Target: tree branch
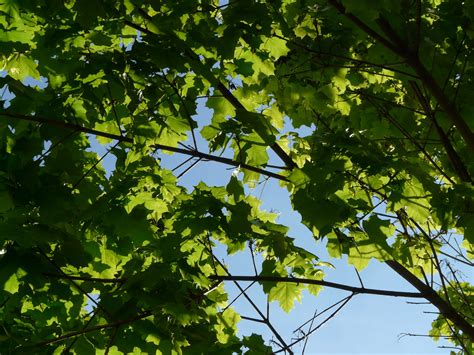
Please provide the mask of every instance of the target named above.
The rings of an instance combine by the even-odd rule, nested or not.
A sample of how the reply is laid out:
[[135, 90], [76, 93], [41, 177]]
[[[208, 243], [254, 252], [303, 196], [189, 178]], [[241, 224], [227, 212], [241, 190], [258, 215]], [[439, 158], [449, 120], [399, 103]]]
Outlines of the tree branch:
[[398, 54], [400, 53], [401, 49], [397, 48], [396, 44], [393, 43], [374, 30], [357, 17], [351, 13], [347, 12], [345, 6], [337, 0], [329, 0], [328, 2], [340, 13], [350, 20], [352, 22], [359, 28], [377, 41], [379, 42], [387, 48]]
[[319, 315], [328, 310], [339, 304], [340, 304], [340, 306], [320, 323], [319, 325], [312, 329], [306, 334], [304, 336], [297, 339], [293, 342], [286, 347], [288, 348], [284, 348], [276, 352], [275, 353], [275, 354], [283, 351], [286, 350], [295, 345], [301, 341], [306, 338], [320, 328], [326, 323], [330, 320], [335, 317], [338, 312], [351, 300], [354, 295], [353, 293], [345, 298], [339, 301], [333, 305], [329, 307], [324, 311], [319, 314]]
[[303, 49], [310, 53], [312, 53], [319, 56], [323, 56], [340, 59], [367, 66], [371, 67], [375, 67], [388, 70], [403, 75], [413, 78], [418, 79], [417, 75], [401, 70], [394, 68], [390, 66], [395, 64], [387, 63], [380, 64], [358, 59], [349, 57], [338, 54], [327, 52], [322, 51], [313, 49], [303, 44], [293, 40], [288, 40], [290, 39], [278, 35], [274, 35], [274, 37], [285, 40], [285, 41], [290, 42], [298, 47]]
[[124, 278], [113, 278], [115, 279], [107, 278], [98, 278], [82, 276], [74, 276], [63, 274], [56, 274], [44, 272], [43, 275], [50, 278], [64, 279], [80, 281], [100, 282], [101, 283], [124, 283], [128, 280]]
[[37, 343], [32, 345], [28, 347], [36, 347], [43, 346], [58, 342], [69, 338], [79, 336], [91, 332], [104, 329], [115, 328], [121, 325], [132, 323], [132, 322], [143, 319], [152, 315], [152, 311], [148, 311], [137, 316], [124, 320], [120, 320], [116, 322], [109, 324], [99, 325], [77, 331], [75, 331], [56, 337], [56, 338]]
[[426, 115], [432, 122], [444, 147], [448, 157], [454, 169], [461, 180], [465, 182], [472, 182], [472, 180], [467, 169], [461, 159], [452, 145], [447, 135], [439, 125], [436, 119], [429, 103], [425, 96], [424, 96], [416, 82], [412, 81], [409, 81], [410, 85], [411, 85], [420, 104], [425, 112]]
[[[435, 161], [422, 145], [416, 141], [412, 135], [400, 124], [398, 122], [384, 107], [378, 105], [369, 97], [367, 97], [368, 101], [396, 128], [414, 145], [415, 145], [418, 149], [427, 159], [450, 183], [454, 184], [454, 182]], [[362, 96], [365, 94], [361, 91], [359, 91]]]
[[450, 320], [472, 340], [470, 341], [474, 341], [474, 327], [472, 326], [453, 308], [430, 287], [426, 285], [401, 264], [394, 260], [389, 260], [385, 263], [401, 276], [413, 286], [420, 291], [424, 298], [428, 300], [432, 304], [448, 319]]
[[48, 118], [45, 117], [19, 114], [8, 112], [0, 112], [0, 116], [3, 116], [18, 119], [34, 122], [42, 124], [47, 124], [63, 128], [67, 128], [76, 131], [99, 136], [116, 140], [121, 141], [119, 142], [133, 143], [133, 139], [109, 133], [87, 128], [80, 125]]
[[159, 144], [155, 144], [154, 147], [157, 149], [161, 149], [174, 152], [192, 156], [203, 159], [217, 162], [237, 167], [256, 172], [269, 177], [284, 181], [288, 181], [288, 179], [284, 176], [256, 167], [227, 158], [212, 155], [195, 150], [189, 150], [181, 148], [176, 147], [172, 147]]
[[422, 293], [407, 292], [373, 289], [362, 287], [358, 287], [335, 283], [321, 280], [317, 280], [302, 278], [285, 277], [265, 276], [240, 276], [221, 275], [217, 276], [210, 276], [210, 279], [224, 281], [240, 281], [263, 282], [278, 282], [295, 283], [319, 285], [343, 290], [358, 294], [369, 294], [386, 296], [399, 297], [420, 298], [424, 298]]
[[[189, 150], [155, 143], [154, 148], [179, 153], [211, 161], [213, 161], [252, 171], [283, 181], [289, 181], [286, 177], [266, 170], [233, 160], [229, 158], [220, 157], [190, 149]], [[12, 118], [36, 122], [42, 124], [48, 124], [76, 131], [116, 140], [126, 143], [133, 143], [133, 139], [128, 137], [124, 137], [117, 135], [84, 127], [77, 124], [70, 123], [42, 117], [4, 112], [0, 114], [0, 115]]]
[[[245, 298], [252, 306], [257, 313], [258, 313], [261, 318], [263, 323], [268, 327], [278, 340], [281, 344], [282, 348], [288, 348], [288, 346], [282, 337], [270, 321], [268, 317], [265, 316], [252, 299], [245, 291], [236, 280], [231, 279], [236, 286]], [[226, 272], [228, 277], [232, 278], [232, 277], [223, 263], [213, 254], [211, 249], [209, 252], [211, 256]], [[292, 349], [288, 349], [288, 352], [293, 355]], [[220, 280], [216, 278], [216, 280], [222, 281]]]

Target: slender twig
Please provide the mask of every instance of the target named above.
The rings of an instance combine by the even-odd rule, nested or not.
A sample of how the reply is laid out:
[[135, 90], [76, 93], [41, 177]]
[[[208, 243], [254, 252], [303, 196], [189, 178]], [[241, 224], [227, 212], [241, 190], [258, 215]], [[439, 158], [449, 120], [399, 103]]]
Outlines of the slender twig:
[[426, 115], [424, 111], [419, 110], [415, 108], [409, 107], [393, 101], [391, 101], [382, 97], [375, 95], [373, 95], [367, 92], [360, 89], [356, 89], [354, 90], [346, 87], [346, 91], [349, 92], [354, 93], [360, 96], [370, 97], [371, 98], [375, 100], [383, 102], [393, 106], [407, 110], [424, 116]]
[[77, 188], [82, 181], [86, 178], [91, 171], [95, 169], [110, 152], [117, 147], [120, 142], [119, 140], [118, 142], [114, 144], [111, 148], [108, 149], [106, 153], [102, 155], [100, 159], [99, 159], [83, 174], [73, 186], [73, 190]]
[[368, 101], [371, 102], [374, 107], [396, 128], [407, 138], [409, 139], [411, 143], [417, 147], [418, 149], [428, 160], [450, 183], [454, 184], [454, 182], [434, 160], [428, 152], [424, 149], [422, 145], [418, 143], [408, 131], [400, 124], [398, 122], [385, 108], [375, 103], [371, 98], [367, 97]]
[[10, 297], [6, 297], [6, 298], [0, 305], [0, 309], [4, 307], [7, 302], [9, 301]]
[[465, 352], [465, 354], [470, 354], [470, 350], [468, 349], [467, 348], [463, 340], [452, 326], [449, 321], [450, 320], [446, 320], [446, 324], [447, 324], [454, 339], [455, 338], [458, 342], [461, 347], [462, 347]]
[[446, 302], [447, 302], [449, 306], [451, 306], [451, 302], [450, 301], [449, 296], [445, 282], [445, 277], [443, 273], [439, 259], [436, 250], [434, 246], [433, 241], [428, 233], [412, 218], [410, 219], [413, 224], [422, 234], [425, 239], [428, 243], [430, 247], [435, 262], [434, 264], [440, 276], [440, 278], [443, 290], [445, 294]]
[[422, 9], [422, 5], [421, 0], [415, 0], [416, 6], [416, 23], [415, 40], [414, 47], [417, 54], [419, 51], [420, 44], [421, 40], [421, 27]]
[[307, 344], [307, 343], [309, 339], [309, 334], [311, 334], [314, 321], [316, 318], [317, 314], [317, 310], [315, 310], [314, 314], [308, 329], [308, 333], [305, 336], [305, 340], [304, 345], [302, 350], [302, 354], [304, 354]]
[[105, 313], [105, 315], [111, 319], [115, 318], [100, 304], [86, 291], [76, 282], [68, 277], [57, 263], [44, 252], [41, 248], [37, 247], [38, 252], [39, 251], [40, 255], [44, 257], [57, 271], [64, 275], [67, 280], [78, 290], [85, 296], [94, 304], [97, 309], [99, 309]]
[[242, 319], [255, 322], [260, 323], [264, 323], [266, 322], [262, 319], [259, 319], [251, 317], [240, 315], [241, 319]]
[[437, 337], [449, 339], [453, 338], [453, 336], [443, 335], [437, 335], [423, 334], [405, 333], [401, 333], [398, 338], [398, 340], [400, 340], [404, 337], [408, 336], [413, 337], [426, 337], [433, 338]]
[[303, 337], [301, 337], [295, 341], [288, 345], [288, 348], [284, 348], [280, 350], [275, 352], [275, 354], [284, 351], [300, 342], [304, 339], [306, 338], [320, 328], [326, 323], [330, 320], [335, 317], [338, 312], [349, 302], [354, 295], [353, 293], [330, 307], [331, 308], [332, 308], [336, 305], [342, 302], [342, 304], [332, 313], [323, 321], [316, 327], [310, 331]]
[[[226, 310], [234, 304], [240, 297], [241, 296], [249, 290], [255, 283], [256, 282], [252, 282], [236, 296], [233, 299], [222, 311], [224, 312]], [[264, 322], [263, 320], [262, 322]]]
[[[211, 239], [210, 240], [210, 235], [209, 230], [206, 234], [206, 240], [208, 245], [207, 246], [209, 254], [209, 255], [213, 255]], [[215, 262], [214, 257], [211, 256], [211, 261], [214, 272], [217, 273], [217, 270]], [[204, 245], [206, 244], [204, 243], [203, 243]]]
[[120, 121], [117, 114], [115, 106], [115, 101], [112, 96], [112, 94], [109, 83], [107, 83], [107, 87], [109, 95], [111, 102], [112, 110], [121, 136], [125, 135], [120, 124]]
[[194, 148], [194, 149], [198, 150], [198, 147], [195, 135], [194, 130], [193, 120], [190, 113], [188, 109], [185, 101], [179, 92], [177, 87], [168, 79], [164, 73], [159, 77], [161, 78], [169, 84], [179, 99], [181, 103], [185, 113], [185, 115], [189, 125], [192, 137]]
[[355, 266], [354, 269], [355, 271], [361, 286], [361, 288], [365, 289], [361, 276], [359, 272]]
[[[439, 250], [438, 253], [450, 258], [456, 261], [464, 264], [471, 267], [474, 267], [474, 263], [470, 261], [469, 260], [469, 259], [464, 260], [449, 254], [441, 250]], [[463, 254], [462, 256], [464, 257]]]
[[[259, 315], [267, 326], [282, 345], [282, 348], [287, 348], [288, 352], [292, 355], [294, 354], [288, 347], [286, 343], [282, 337], [269, 320], [261, 311], [252, 299], [244, 292], [242, 286], [236, 281], [238, 280], [233, 280], [233, 282], [242, 293], [245, 298]], [[228, 277], [232, 277], [227, 269], [223, 263], [213, 254], [212, 255], [215, 259], [226, 272]], [[219, 278], [213, 278], [217, 280]]]
[[110, 337], [106, 347], [105, 354], [106, 355], [110, 354], [109, 353], [109, 351], [114, 341], [118, 331], [120, 325], [117, 325], [117, 326], [113, 328], [113, 331]]
[[252, 240], [251, 242], [250, 240], [248, 244], [251, 256], [253, 267], [255, 275], [258, 275], [258, 273], [255, 260], [254, 252], [252, 244]]
[[[97, 315], [98, 313], [98, 309], [96, 308], [89, 313], [89, 315], [91, 314], [90, 318], [88, 320], [82, 328], [82, 330], [87, 329], [87, 328]], [[70, 354], [70, 351], [76, 342], [78, 338], [76, 337], [74, 337], [69, 345], [63, 350], [61, 354], [63, 355]]]
[[187, 173], [193, 168], [200, 162], [202, 158], [198, 158], [197, 160], [192, 163], [184, 170], [176, 176], [177, 179], [181, 178], [183, 176]]
[[189, 157], [184, 161], [172, 169], [172, 173], [173, 172], [177, 170], [182, 166], [189, 162], [191, 160], [195, 158], [192, 156], [191, 156]]
[[34, 160], [36, 161], [40, 161], [46, 157], [52, 150], [61, 144], [74, 134], [77, 132], [75, 131], [71, 131], [58, 141], [53, 144], [43, 153], [36, 159]]
[[[299, 42], [295, 41], [291, 41], [291, 43], [311, 53], [323, 56], [331, 57], [345, 60], [373, 67], [377, 67], [383, 69], [395, 72], [404, 75], [417, 79], [419, 77], [415, 74], [412, 74], [392, 67], [390, 63], [375, 63], [359, 59], [349, 57], [334, 53], [324, 52], [320, 50], [316, 50], [309, 47]], [[273, 35], [278, 38], [285, 40], [289, 42], [289, 39], [278, 35]]]
[[373, 29], [352, 13], [346, 11], [346, 9], [343, 4], [342, 4], [337, 0], [327, 0], [337, 11], [343, 15], [352, 22], [363, 31], [387, 48], [396, 53], [401, 53], [404, 47], [399, 48], [395, 43], [391, 42], [391, 40], [387, 39]]
[[[455, 281], [455, 285], [452, 285], [453, 287], [458, 293], [464, 301], [471, 313], [473, 313], [472, 311], [473, 309], [471, 305], [471, 301], [469, 300], [462, 287], [459, 280], [456, 275], [456, 273], [453, 269], [449, 262], [446, 262], [447, 266], [450, 270], [453, 277]], [[458, 290], [459, 287], [459, 292]]]
[[133, 143], [133, 138], [123, 137], [119, 135], [109, 133], [87, 128], [80, 125], [48, 118], [39, 116], [26, 115], [8, 112], [0, 112], [0, 116], [4, 116], [12, 118], [35, 122], [42, 124], [47, 124], [59, 127], [71, 129], [75, 131], [99, 136], [112, 139], [118, 140], [122, 142], [129, 143]]
[[385, 263], [412, 285], [422, 293], [424, 298], [428, 300], [433, 305], [448, 319], [449, 319], [471, 339], [474, 341], [474, 327], [455, 309], [441, 297], [430, 287], [426, 285], [400, 263], [394, 260], [387, 260]]

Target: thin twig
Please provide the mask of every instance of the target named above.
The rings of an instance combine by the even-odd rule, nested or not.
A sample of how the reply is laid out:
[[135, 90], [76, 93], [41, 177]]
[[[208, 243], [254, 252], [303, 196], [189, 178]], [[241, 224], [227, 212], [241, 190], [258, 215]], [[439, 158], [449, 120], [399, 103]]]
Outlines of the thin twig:
[[73, 190], [77, 188], [80, 183], [86, 178], [91, 171], [95, 169], [108, 154], [120, 144], [120, 141], [116, 142], [111, 148], [108, 149], [106, 153], [91, 166], [78, 180], [73, 186]]
[[42, 256], [59, 272], [64, 275], [67, 280], [77, 289], [93, 303], [97, 309], [99, 309], [105, 313], [105, 315], [111, 319], [115, 318], [100, 304], [86, 291], [79, 285], [74, 281], [76, 280], [69, 279], [66, 274], [62, 271], [61, 267], [42, 250], [41, 248], [37, 247], [37, 249]]
[[117, 334], [119, 327], [119, 325], [117, 325], [117, 326], [113, 328], [113, 331], [110, 337], [106, 347], [105, 354], [103, 355], [108, 355], [109, 353], [109, 351]]
[[[342, 304], [332, 313], [323, 321], [316, 327], [306, 334], [305, 335], [305, 336], [300, 338], [288, 345], [288, 348], [294, 346], [295, 345], [310, 335], [323, 326], [323, 325], [336, 316], [336, 315], [351, 299], [354, 295], [353, 293], [330, 307], [331, 308], [338, 304], [342, 302]], [[280, 350], [275, 352], [275, 354], [284, 351], [288, 349], [284, 348]]]
[[112, 94], [109, 83], [107, 83], [107, 87], [109, 95], [111, 101], [112, 109], [114, 116], [115, 119], [121, 136], [124, 136], [124, 133], [120, 124], [120, 121], [117, 114], [115, 106], [115, 101], [112, 96]]
[[194, 127], [192, 118], [190, 113], [183, 98], [180, 94], [176, 86], [168, 79], [164, 73], [163, 74], [163, 75], [159, 77], [161, 78], [167, 82], [171, 87], [179, 99], [185, 112], [186, 118], [190, 127], [194, 148], [194, 149], [198, 150], [198, 147], [194, 131]]

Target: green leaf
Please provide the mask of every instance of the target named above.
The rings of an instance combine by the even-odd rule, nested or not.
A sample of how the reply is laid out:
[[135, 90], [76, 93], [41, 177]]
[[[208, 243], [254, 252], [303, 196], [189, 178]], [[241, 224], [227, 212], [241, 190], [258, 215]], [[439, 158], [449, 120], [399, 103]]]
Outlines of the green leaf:
[[18, 292], [19, 286], [20, 284], [18, 280], [17, 274], [12, 274], [8, 280], [7, 279], [3, 286], [3, 290], [4, 290], [12, 294]]
[[38, 80], [40, 79], [40, 74], [37, 69], [38, 65], [34, 60], [27, 56], [23, 54], [15, 54], [8, 59], [5, 69], [7, 70], [9, 75], [14, 79], [21, 81], [28, 77]]
[[252, 335], [243, 337], [243, 345], [247, 347], [248, 349], [245, 353], [245, 354], [252, 355], [263, 354], [272, 353], [272, 350], [273, 351], [271, 347], [266, 345], [265, 344], [264, 340], [261, 335], [253, 334]]
[[244, 194], [244, 188], [240, 181], [234, 176], [230, 176], [232, 177], [227, 185], [226, 190], [230, 195], [232, 195], [235, 201], [239, 201], [242, 196], [243, 198]]
[[290, 283], [280, 282], [274, 287], [270, 290], [269, 295], [269, 300], [272, 301], [276, 300], [279, 304], [282, 309], [286, 312], [290, 312], [294, 305], [295, 301], [301, 302], [301, 296], [302, 286], [294, 283]]
[[15, 207], [14, 202], [10, 194], [7, 190], [0, 190], [0, 212], [5, 212]]
[[258, 135], [267, 145], [271, 146], [275, 141], [275, 135], [276, 131], [273, 127], [268, 119], [265, 115], [256, 113], [250, 112], [244, 109], [236, 109], [236, 119], [241, 122], [242, 122], [244, 126], [253, 129]]

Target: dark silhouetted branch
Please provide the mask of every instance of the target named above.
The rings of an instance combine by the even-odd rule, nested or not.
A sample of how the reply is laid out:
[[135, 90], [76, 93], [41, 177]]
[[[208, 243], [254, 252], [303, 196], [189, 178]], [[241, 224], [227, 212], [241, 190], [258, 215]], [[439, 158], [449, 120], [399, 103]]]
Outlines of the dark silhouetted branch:
[[214, 280], [229, 281], [271, 282], [280, 282], [293, 283], [319, 285], [343, 290], [358, 294], [369, 294], [387, 296], [398, 297], [421, 298], [425, 297], [420, 293], [384, 290], [364, 288], [365, 287], [358, 287], [335, 283], [321, 280], [317, 280], [301, 278], [286, 277], [264, 276], [237, 276], [224, 275], [220, 276], [211, 276], [210, 278]]

